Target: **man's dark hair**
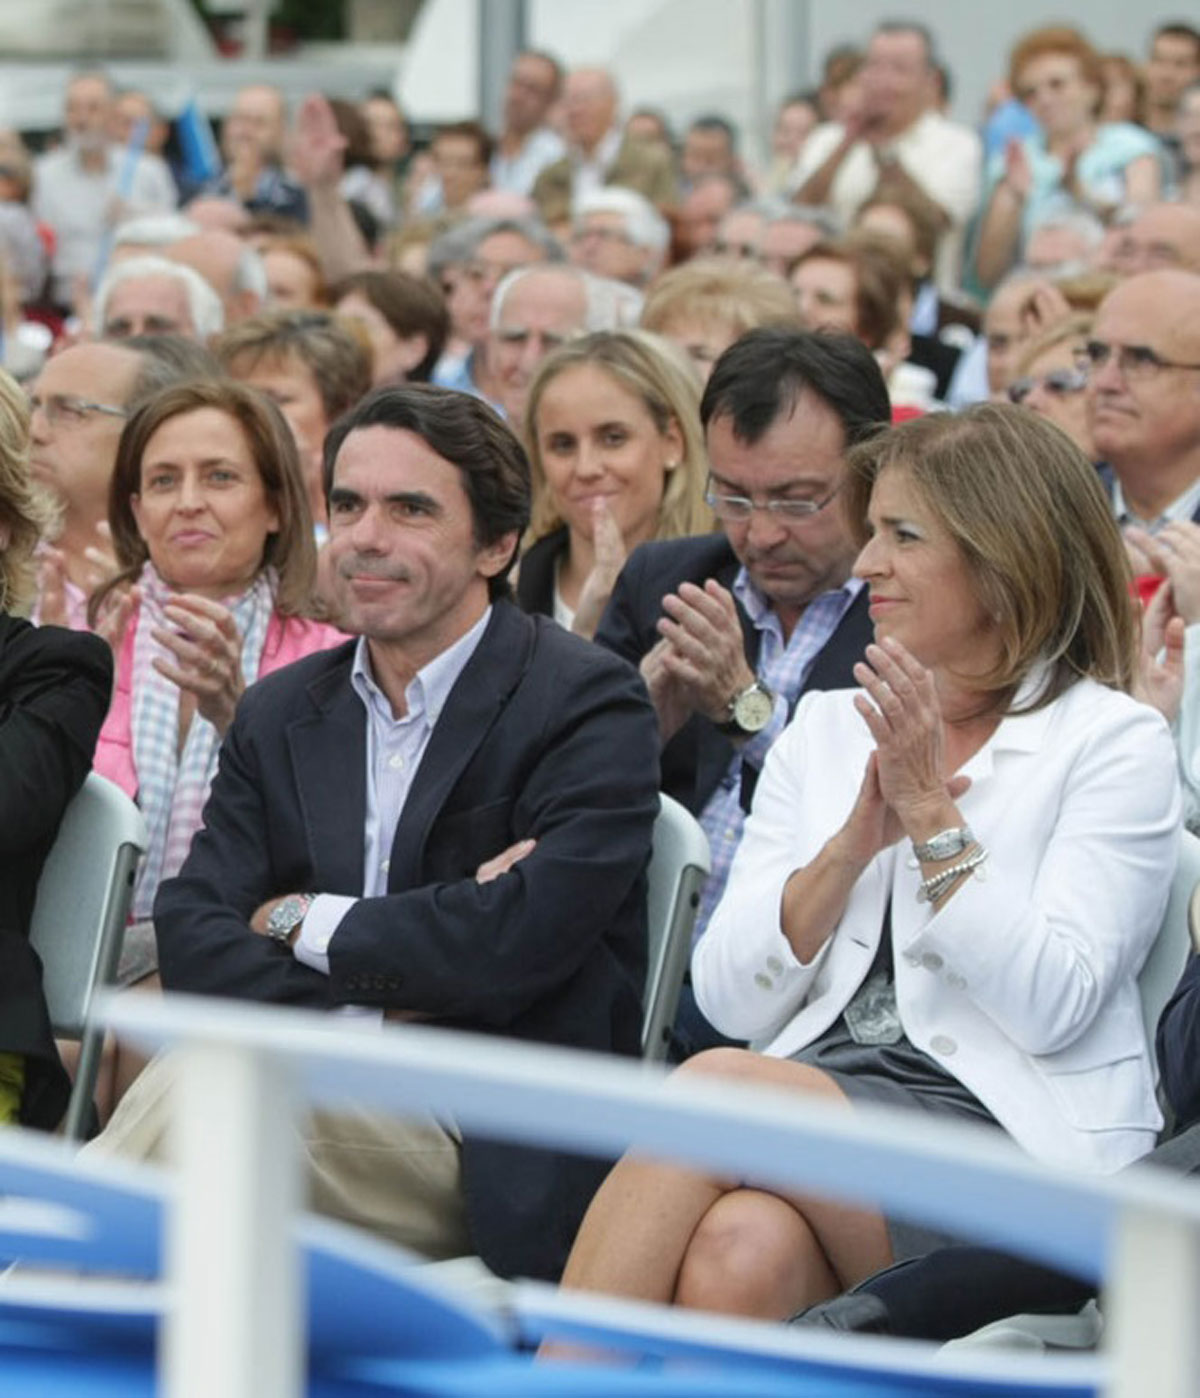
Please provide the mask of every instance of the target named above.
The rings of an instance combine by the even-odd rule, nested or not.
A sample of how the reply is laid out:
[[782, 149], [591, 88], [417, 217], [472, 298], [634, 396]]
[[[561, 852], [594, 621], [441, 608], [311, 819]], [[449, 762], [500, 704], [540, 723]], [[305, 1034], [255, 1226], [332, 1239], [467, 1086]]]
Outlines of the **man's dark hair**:
[[560, 96], [565, 73], [561, 63], [555, 56], [545, 50], [533, 48], [525, 48], [519, 52], [518, 57], [526, 57], [533, 58], [545, 64], [553, 71], [553, 85], [549, 100], [556, 101]]
[[433, 137], [433, 144], [445, 137], [465, 139], [473, 141], [477, 151], [477, 163], [486, 167], [491, 159], [494, 148], [493, 139], [480, 122], [473, 120], [465, 120], [439, 126]]
[[430, 279], [413, 276], [397, 270], [383, 270], [372, 268], [349, 274], [330, 288], [330, 301], [335, 306], [347, 295], [356, 292], [381, 314], [396, 335], [403, 340], [418, 335], [425, 337], [427, 348], [424, 357], [405, 376], [408, 382], [428, 382], [449, 334], [449, 318], [444, 299], [436, 285]]
[[896, 18], [883, 21], [876, 26], [874, 33], [888, 35], [911, 33], [916, 35], [921, 41], [925, 50], [927, 65], [932, 69], [936, 69], [940, 64], [940, 57], [933, 34], [928, 26], [919, 21], [902, 18]]
[[731, 121], [722, 115], [714, 113], [706, 113], [695, 118], [689, 125], [688, 131], [720, 132], [725, 138], [731, 153], [736, 152], [738, 145], [738, 131]]
[[377, 389], [341, 417], [331, 428], [324, 442], [323, 487], [327, 503], [333, 486], [335, 461], [348, 436], [357, 430], [380, 426], [413, 433], [436, 453], [458, 467], [472, 511], [475, 547], [486, 547], [513, 531], [517, 539], [508, 565], [488, 582], [491, 600], [511, 595], [507, 578], [515, 561], [520, 538], [529, 524], [531, 505], [531, 476], [527, 454], [516, 436], [490, 407], [470, 395], [427, 385], [407, 385]]
[[1171, 21], [1159, 25], [1155, 30], [1151, 42], [1163, 37], [1180, 39], [1190, 42], [1193, 46], [1197, 59], [1200, 60], [1200, 31], [1193, 26], [1183, 21]]
[[866, 347], [851, 335], [767, 327], [748, 332], [718, 358], [708, 382], [700, 406], [701, 421], [706, 429], [715, 418], [729, 417], [735, 438], [749, 446], [755, 445], [778, 419], [791, 414], [801, 393], [812, 392], [836, 414], [843, 426], [847, 446], [854, 445], [890, 422], [891, 410], [886, 386], [876, 359]]

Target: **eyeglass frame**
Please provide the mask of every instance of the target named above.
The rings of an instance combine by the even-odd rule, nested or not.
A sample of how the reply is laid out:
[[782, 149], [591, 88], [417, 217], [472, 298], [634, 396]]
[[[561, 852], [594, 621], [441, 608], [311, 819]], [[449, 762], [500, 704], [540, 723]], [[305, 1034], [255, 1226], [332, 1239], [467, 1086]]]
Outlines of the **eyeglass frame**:
[[96, 413], [123, 418], [129, 417], [129, 410], [119, 406], [86, 399], [67, 394], [51, 394], [44, 400], [35, 394], [28, 394], [27, 401], [31, 415], [42, 409], [51, 425], [60, 426], [64, 424], [81, 425], [89, 415]]
[[1147, 379], [1160, 370], [1176, 370], [1195, 371], [1200, 370], [1200, 363], [1189, 363], [1164, 359], [1152, 347], [1145, 345], [1127, 345], [1113, 346], [1097, 340], [1089, 340], [1084, 348], [1084, 354], [1091, 368], [1097, 370], [1103, 368], [1116, 350], [1116, 368], [1125, 379]]
[[[718, 493], [711, 473], [707, 479], [704, 497], [706, 503], [717, 517], [729, 523], [747, 523], [756, 511], [763, 511], [773, 518], [788, 523], [795, 523], [810, 519], [825, 509], [841, 491], [844, 482], [839, 480], [827, 496], [818, 501], [807, 499], [770, 499], [760, 503], [745, 495]], [[737, 502], [738, 508], [745, 507], [745, 513], [722, 514], [721, 507], [732, 502]]]

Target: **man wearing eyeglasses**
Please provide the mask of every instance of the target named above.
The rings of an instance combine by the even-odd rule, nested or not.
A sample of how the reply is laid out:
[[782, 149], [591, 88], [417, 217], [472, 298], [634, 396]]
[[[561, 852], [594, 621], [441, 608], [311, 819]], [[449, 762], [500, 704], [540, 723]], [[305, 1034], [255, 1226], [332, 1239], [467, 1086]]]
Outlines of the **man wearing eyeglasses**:
[[[871, 637], [864, 590], [849, 574], [855, 551], [838, 499], [846, 449], [890, 420], [888, 395], [875, 358], [850, 337], [770, 328], [747, 333], [718, 359], [700, 404], [711, 468], [708, 497], [722, 530], [712, 535], [642, 545], [628, 558], [595, 638], [640, 666], [660, 721], [663, 788], [697, 814], [708, 835], [714, 861], [695, 927], [700, 937], [722, 892], [761, 763], [805, 690], [853, 686], [852, 669]], [[684, 1053], [713, 1041], [702, 1024], [680, 1034]]]
[[1200, 276], [1180, 270], [1159, 270], [1134, 275], [1112, 291], [1101, 304], [1086, 352], [1091, 363], [1090, 413], [1095, 451], [1111, 470], [1112, 499], [1119, 522], [1157, 533], [1170, 521], [1200, 521]]
[[52, 546], [43, 550], [39, 565], [39, 584], [35, 615], [38, 620], [85, 629], [87, 595], [97, 582], [98, 557], [109, 552], [106, 530], [108, 491], [119, 439], [143, 363], [138, 352], [110, 343], [86, 343], [65, 349], [47, 361], [31, 388], [31, 465], [33, 473], [62, 504], [61, 529]]

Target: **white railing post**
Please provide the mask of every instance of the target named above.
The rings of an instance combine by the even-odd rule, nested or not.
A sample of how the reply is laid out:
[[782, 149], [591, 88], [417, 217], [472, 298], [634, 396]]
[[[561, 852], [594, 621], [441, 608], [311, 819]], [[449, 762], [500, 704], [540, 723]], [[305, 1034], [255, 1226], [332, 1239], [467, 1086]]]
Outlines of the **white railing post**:
[[172, 1056], [179, 1068], [172, 1099], [172, 1153], [177, 1167], [177, 1192], [167, 1220], [165, 1272], [172, 1285], [160, 1355], [160, 1386], [165, 1398], [296, 1398], [302, 1393], [305, 1326], [299, 1258], [292, 1232], [300, 1180], [290, 1072], [282, 1062], [261, 1050], [218, 1043], [186, 1043]]
[[1123, 1207], [1117, 1220], [1115, 1248], [1104, 1298], [1106, 1326], [1105, 1348], [1111, 1357], [1111, 1387], [1107, 1398], [1195, 1398], [1200, 1365], [1200, 1234], [1195, 1223], [1170, 1212], [1135, 1206]]

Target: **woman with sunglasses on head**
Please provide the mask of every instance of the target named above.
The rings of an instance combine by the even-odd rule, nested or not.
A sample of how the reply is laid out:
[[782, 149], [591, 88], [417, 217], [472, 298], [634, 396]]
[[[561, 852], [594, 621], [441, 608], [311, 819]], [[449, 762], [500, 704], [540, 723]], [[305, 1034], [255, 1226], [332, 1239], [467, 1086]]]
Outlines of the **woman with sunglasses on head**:
[[69, 1083], [55, 1048], [42, 988], [41, 967], [28, 939], [39, 878], [69, 802], [84, 781], [109, 700], [113, 662], [100, 638], [54, 626], [34, 627], [24, 618], [34, 593], [34, 549], [48, 522], [46, 503], [33, 484], [28, 467], [29, 407], [21, 390], [7, 373], [0, 372], [0, 1127], [17, 1122], [53, 1131], [69, 1101]]
[[[876, 640], [854, 672], [861, 689], [806, 693], [768, 756], [722, 900], [692, 959], [697, 1004], [722, 1033], [762, 1044], [762, 1052], [720, 1048], [693, 1058], [679, 1071], [821, 1097], [850, 1109], [867, 1101], [909, 1112], [914, 1134], [931, 1114], [1004, 1131], [1035, 1157], [1067, 1169], [1112, 1172], [1152, 1148], [1160, 1121], [1136, 978], [1160, 925], [1177, 857], [1180, 804], [1170, 734], [1160, 715], [1130, 696], [1137, 646], [1129, 573], [1116, 523], [1094, 468], [1062, 433], [1025, 411], [993, 404], [912, 420], [849, 450], [842, 498], [860, 549], [853, 571], [868, 587]], [[776, 1320], [844, 1290], [884, 1267], [930, 1250], [939, 1235], [870, 1210], [632, 1157], [619, 1163], [591, 1203], [563, 1277], [567, 1286]]]
[[714, 523], [703, 496], [707, 465], [699, 418], [699, 384], [681, 349], [646, 331], [599, 332], [570, 342], [544, 359], [529, 389], [525, 428], [533, 479], [532, 519], [517, 583], [518, 602], [526, 610], [546, 613], [577, 633], [591, 639], [628, 553], [640, 542], [706, 533]]
[[1026, 407], [1062, 429], [1091, 461], [1095, 459], [1088, 414], [1086, 393], [1089, 369], [1086, 347], [1090, 336], [1093, 320], [1091, 316], [1073, 316], [1041, 334], [1027, 345], [1017, 363], [1017, 376], [1007, 388], [1009, 401]]

